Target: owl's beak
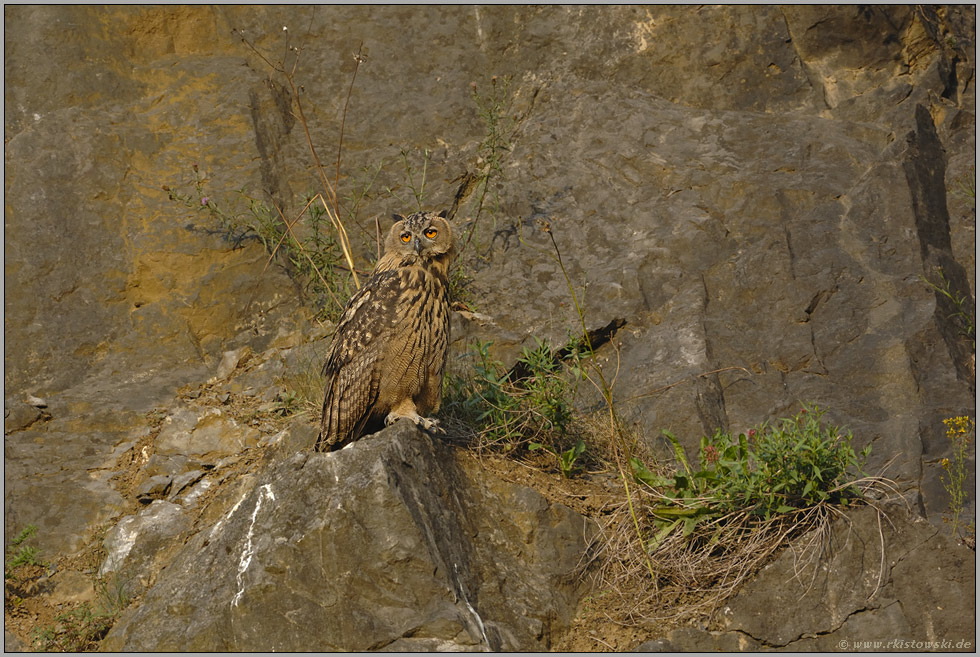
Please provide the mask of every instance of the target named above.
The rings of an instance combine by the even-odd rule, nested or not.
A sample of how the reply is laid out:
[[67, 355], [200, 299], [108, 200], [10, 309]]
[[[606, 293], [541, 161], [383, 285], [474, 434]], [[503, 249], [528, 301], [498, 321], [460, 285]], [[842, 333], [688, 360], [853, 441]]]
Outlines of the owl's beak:
[[416, 236], [413, 241], [414, 251], [415, 249], [416, 253], [420, 255], [422, 249], [422, 245], [420, 239]]

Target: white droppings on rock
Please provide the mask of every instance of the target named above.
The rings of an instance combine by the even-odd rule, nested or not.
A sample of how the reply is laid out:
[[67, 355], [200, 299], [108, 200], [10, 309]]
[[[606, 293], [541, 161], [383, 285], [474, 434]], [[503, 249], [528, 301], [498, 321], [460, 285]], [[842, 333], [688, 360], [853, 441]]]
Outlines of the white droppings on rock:
[[260, 489], [252, 515], [243, 550], [240, 557], [237, 576], [238, 590], [232, 600], [231, 605], [233, 607], [237, 606], [245, 590], [244, 575], [251, 562], [254, 553], [254, 549], [252, 540], [255, 523], [264, 500], [268, 498], [271, 502], [275, 500], [275, 496], [272, 491], [271, 484], [265, 484]]
[[227, 520], [234, 514], [248, 495], [247, 491], [224, 516], [218, 520], [212, 528], [208, 540], [212, 540], [216, 534]]

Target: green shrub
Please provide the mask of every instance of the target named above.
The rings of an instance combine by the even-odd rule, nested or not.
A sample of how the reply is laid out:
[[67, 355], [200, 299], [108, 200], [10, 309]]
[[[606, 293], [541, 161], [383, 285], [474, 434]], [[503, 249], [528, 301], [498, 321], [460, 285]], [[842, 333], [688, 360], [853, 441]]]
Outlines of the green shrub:
[[743, 512], [766, 519], [778, 514], [792, 513], [821, 504], [846, 505], [861, 499], [861, 493], [854, 484], [854, 477], [862, 476], [861, 470], [870, 451], [870, 445], [859, 454], [852, 449], [852, 434], [822, 423], [823, 412], [816, 406], [804, 406], [800, 412], [773, 425], [766, 423], [744, 434], [734, 436], [718, 430], [711, 438], [703, 437], [699, 451], [700, 469], [694, 471], [677, 439], [667, 431], [663, 432], [673, 446], [682, 469], [671, 476], [654, 475], [637, 457], [630, 460], [635, 479], [660, 491], [660, 502], [650, 509], [660, 530], [651, 542], [651, 550], [679, 526], [687, 536], [701, 523], [734, 512]]
[[578, 440], [572, 447], [564, 451], [560, 451], [555, 447], [541, 443], [533, 442], [528, 444], [528, 449], [532, 451], [543, 450], [553, 455], [556, 459], [560, 470], [563, 476], [567, 478], [572, 476], [580, 467], [577, 463], [578, 458], [584, 454], [586, 447], [584, 440]]
[[535, 450], [544, 449], [556, 455], [564, 472], [569, 475], [574, 468], [574, 462], [585, 449], [567, 445], [570, 441], [569, 430], [572, 420], [572, 385], [564, 375], [563, 366], [548, 342], [536, 338], [534, 348], [525, 347], [515, 366], [509, 370], [490, 355], [490, 342], [475, 341], [470, 351], [474, 361], [472, 371], [462, 376], [456, 375], [447, 377], [447, 413], [472, 426], [477, 434], [477, 445], [510, 451], [521, 445], [533, 445]]

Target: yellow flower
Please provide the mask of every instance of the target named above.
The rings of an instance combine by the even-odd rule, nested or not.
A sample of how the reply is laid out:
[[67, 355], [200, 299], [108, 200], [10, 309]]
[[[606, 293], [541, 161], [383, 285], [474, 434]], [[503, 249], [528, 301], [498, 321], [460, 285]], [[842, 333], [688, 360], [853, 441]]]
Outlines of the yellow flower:
[[958, 416], [944, 419], [943, 422], [947, 428], [946, 434], [950, 439], [954, 441], [960, 436], [966, 436], [975, 430], [975, 420], [968, 416]]

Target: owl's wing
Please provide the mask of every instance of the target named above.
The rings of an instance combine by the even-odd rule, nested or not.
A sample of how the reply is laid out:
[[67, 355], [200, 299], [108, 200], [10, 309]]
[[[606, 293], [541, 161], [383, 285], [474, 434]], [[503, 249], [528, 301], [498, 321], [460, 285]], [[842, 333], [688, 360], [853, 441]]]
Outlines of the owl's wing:
[[381, 365], [386, 350], [399, 289], [399, 275], [397, 271], [378, 272], [351, 297], [339, 322], [323, 371], [326, 381], [320, 434], [315, 449], [321, 451], [336, 449], [357, 438], [370, 417], [372, 408], [378, 397]]

